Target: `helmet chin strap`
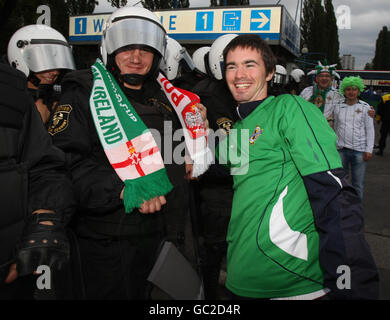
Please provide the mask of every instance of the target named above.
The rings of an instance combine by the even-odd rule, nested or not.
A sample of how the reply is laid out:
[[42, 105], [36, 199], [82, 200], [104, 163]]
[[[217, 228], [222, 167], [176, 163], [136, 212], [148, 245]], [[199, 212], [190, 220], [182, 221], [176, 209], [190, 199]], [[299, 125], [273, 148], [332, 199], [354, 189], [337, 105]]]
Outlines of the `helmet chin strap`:
[[143, 83], [149, 76], [149, 74], [144, 75], [136, 74], [121, 74], [120, 73], [119, 78], [120, 81], [129, 85], [139, 85]]
[[30, 71], [30, 73], [27, 79], [36, 87], [38, 87], [40, 83], [40, 79], [35, 75], [36, 74]]

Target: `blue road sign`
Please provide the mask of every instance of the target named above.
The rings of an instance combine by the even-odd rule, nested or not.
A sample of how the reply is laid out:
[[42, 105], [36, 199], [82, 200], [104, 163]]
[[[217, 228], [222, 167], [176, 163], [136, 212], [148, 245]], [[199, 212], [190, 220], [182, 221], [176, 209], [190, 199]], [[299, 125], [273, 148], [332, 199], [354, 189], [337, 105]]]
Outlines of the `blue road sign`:
[[233, 11], [225, 11], [223, 12], [222, 31], [240, 31], [241, 27], [241, 12], [240, 10], [237, 10]]
[[211, 31], [213, 30], [214, 18], [214, 12], [197, 12], [196, 19], [196, 31]]
[[271, 13], [271, 9], [266, 9], [268, 10], [252, 10], [251, 12], [250, 25], [250, 30], [253, 31], [269, 31], [270, 29]]
[[81, 18], [76, 18], [75, 21], [75, 34], [86, 34], [87, 30], [87, 18], [85, 17]]

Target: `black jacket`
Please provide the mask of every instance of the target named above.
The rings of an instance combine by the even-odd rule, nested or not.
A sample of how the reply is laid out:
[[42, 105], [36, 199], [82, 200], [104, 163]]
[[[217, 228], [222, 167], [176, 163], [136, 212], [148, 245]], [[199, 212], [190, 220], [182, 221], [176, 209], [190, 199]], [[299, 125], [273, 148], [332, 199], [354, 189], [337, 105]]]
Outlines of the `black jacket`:
[[[209, 135], [208, 140], [209, 144], [216, 146], [220, 141], [217, 135], [224, 135], [229, 133], [238, 117], [235, 111], [237, 104], [227, 86], [225, 80], [218, 80], [211, 78], [206, 78], [193, 87], [192, 91], [200, 97], [202, 103], [207, 109], [207, 118], [209, 122], [210, 129], [213, 130], [214, 135]], [[207, 172], [202, 177], [200, 183], [209, 188], [215, 187], [231, 189], [233, 182], [232, 178], [226, 168], [217, 164], [212, 164]], [[222, 193], [220, 197], [225, 197]]]
[[387, 95], [382, 96], [380, 103], [378, 105], [378, 115], [379, 115], [382, 122], [390, 122], [390, 94], [385, 94]]
[[[118, 237], [128, 237], [149, 234], [161, 230], [161, 223], [160, 214], [143, 215], [136, 210], [129, 214], [125, 214], [123, 202], [120, 198], [120, 193], [124, 185], [108, 161], [98, 137], [90, 111], [89, 101], [93, 80], [91, 70], [87, 69], [68, 73], [62, 83], [62, 95], [49, 126], [49, 131], [52, 135], [54, 144], [65, 151], [70, 172], [79, 206], [78, 219], [76, 223], [76, 231], [81, 235], [97, 238]], [[164, 133], [172, 141], [169, 130], [164, 130], [164, 121], [170, 121], [173, 130], [181, 128], [180, 123], [157, 82], [150, 80], [145, 83], [142, 90], [130, 90], [122, 87], [123, 91], [147, 127], [158, 130], [161, 135], [161, 142], [164, 142]], [[184, 165], [168, 164], [163, 144], [156, 139], [171, 183], [176, 186], [183, 182], [185, 173]], [[167, 150], [167, 155], [172, 156], [172, 151]], [[173, 144], [173, 151], [180, 142]], [[167, 201], [173, 201], [167, 194]]]
[[74, 205], [71, 183], [66, 177], [65, 170], [65, 154], [53, 145], [50, 137], [45, 129], [40, 116], [27, 90], [27, 80], [22, 73], [4, 64], [0, 64], [0, 175], [0, 266], [13, 257], [15, 246], [21, 235], [27, 216], [38, 209], [46, 209], [53, 210], [64, 218], [71, 213]]

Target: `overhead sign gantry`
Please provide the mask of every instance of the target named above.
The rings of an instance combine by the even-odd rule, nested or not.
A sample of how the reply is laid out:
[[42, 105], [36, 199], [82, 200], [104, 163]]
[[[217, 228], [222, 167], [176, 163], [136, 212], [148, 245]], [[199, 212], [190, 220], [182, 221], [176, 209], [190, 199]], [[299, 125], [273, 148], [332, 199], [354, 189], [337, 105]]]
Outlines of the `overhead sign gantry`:
[[[299, 56], [300, 38], [300, 33], [299, 28], [289, 14], [287, 10], [284, 6], [248, 6], [244, 7], [193, 8], [184, 9], [153, 11], [160, 19], [169, 36], [183, 44], [210, 44], [217, 38], [223, 34], [230, 33], [242, 34], [247, 33], [257, 34], [267, 41], [270, 45], [280, 45], [296, 56]], [[74, 44], [81, 44], [96, 43], [100, 41], [104, 23], [111, 14], [97, 14], [95, 15], [71, 16], [69, 23], [69, 41]]]

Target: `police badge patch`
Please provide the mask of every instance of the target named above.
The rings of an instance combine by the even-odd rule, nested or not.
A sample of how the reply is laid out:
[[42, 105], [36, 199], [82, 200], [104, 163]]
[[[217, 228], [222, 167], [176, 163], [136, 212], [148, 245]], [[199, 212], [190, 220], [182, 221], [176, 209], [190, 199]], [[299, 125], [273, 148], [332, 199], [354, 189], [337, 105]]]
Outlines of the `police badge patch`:
[[224, 117], [217, 119], [217, 121], [216, 122], [219, 128], [224, 130], [227, 135], [230, 133], [230, 130], [233, 126], [233, 121], [225, 117]]
[[53, 136], [59, 132], [63, 131], [68, 127], [70, 112], [72, 111], [72, 107], [69, 105], [59, 105], [61, 106], [57, 106], [48, 128], [48, 132]]

